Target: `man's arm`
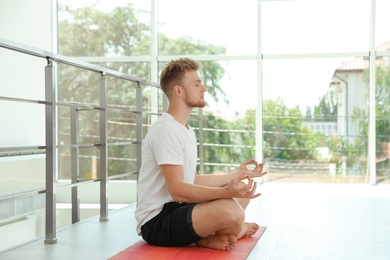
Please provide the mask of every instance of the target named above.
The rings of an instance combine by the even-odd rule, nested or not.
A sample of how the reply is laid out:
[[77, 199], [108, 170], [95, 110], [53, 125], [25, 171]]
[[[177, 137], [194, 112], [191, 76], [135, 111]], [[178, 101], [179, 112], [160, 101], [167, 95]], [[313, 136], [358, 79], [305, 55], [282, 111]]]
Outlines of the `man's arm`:
[[238, 177], [238, 172], [233, 172], [235, 173], [227, 174], [201, 174], [203, 175], [196, 174], [194, 183], [198, 185], [201, 185], [211, 187], [221, 187], [226, 185], [233, 179], [237, 177]]
[[[220, 187], [226, 185], [233, 179], [239, 176], [248, 175], [252, 178], [261, 177], [268, 173], [263, 171], [263, 163], [259, 164], [256, 160], [252, 159], [245, 162], [241, 163], [239, 168], [236, 172], [228, 174], [212, 174], [196, 175], [194, 184], [197, 184], [212, 187]], [[247, 168], [252, 164], [251, 171]]]
[[[160, 165], [160, 168], [164, 177], [170, 194], [175, 201], [182, 202], [201, 202], [225, 198], [256, 198], [261, 194], [255, 194], [257, 186], [256, 182], [249, 175], [244, 175], [231, 179], [224, 187], [212, 187], [196, 184], [189, 184], [184, 182], [184, 175], [182, 165]], [[248, 179], [248, 183], [245, 185], [238, 185], [243, 179]]]

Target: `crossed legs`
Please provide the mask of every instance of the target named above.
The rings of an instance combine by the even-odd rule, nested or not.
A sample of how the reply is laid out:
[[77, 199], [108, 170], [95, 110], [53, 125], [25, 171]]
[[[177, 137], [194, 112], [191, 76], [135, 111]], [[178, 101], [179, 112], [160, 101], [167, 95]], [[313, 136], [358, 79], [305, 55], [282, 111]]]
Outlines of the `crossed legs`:
[[249, 203], [249, 199], [221, 199], [199, 204], [194, 207], [192, 214], [192, 220], [194, 229], [197, 234], [205, 238], [195, 243], [199, 246], [221, 250], [230, 250], [234, 247], [238, 239], [247, 236], [251, 236], [257, 232], [258, 226], [256, 223], [252, 223], [244, 222], [245, 218], [245, 214], [244, 211]]

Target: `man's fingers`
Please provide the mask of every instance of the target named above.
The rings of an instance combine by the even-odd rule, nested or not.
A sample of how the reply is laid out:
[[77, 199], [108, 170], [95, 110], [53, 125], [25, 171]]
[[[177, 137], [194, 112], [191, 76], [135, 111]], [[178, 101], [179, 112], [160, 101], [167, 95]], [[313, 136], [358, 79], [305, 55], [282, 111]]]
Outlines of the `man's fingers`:
[[235, 178], [234, 181], [237, 182], [247, 179], [249, 180], [247, 181], [249, 181], [251, 177], [249, 176], [251, 175], [248, 174], [244, 175], [240, 175]]
[[262, 195], [260, 194], [262, 193], [258, 193], [254, 195], [250, 198], [252, 199], [256, 198]]
[[[262, 194], [259, 193], [255, 194], [255, 193], [257, 189], [257, 182], [249, 175], [242, 175], [232, 180], [232, 184], [236, 187], [234, 189], [236, 190], [238, 197], [244, 198], [248, 198], [253, 199], [258, 197]], [[247, 179], [247, 183], [241, 181], [243, 181], [244, 180]]]
[[253, 195], [256, 190], [257, 186], [257, 182], [249, 176], [247, 176], [248, 182], [245, 186], [245, 188], [247, 193], [251, 193]]
[[[252, 199], [259, 197], [262, 194], [260, 193], [255, 193], [257, 189], [257, 182], [252, 179], [251, 184], [252, 182], [252, 186], [249, 186], [248, 187], [249, 189], [244, 196], [244, 197]], [[249, 185], [249, 183], [247, 184]]]
[[240, 164], [240, 168], [245, 169], [249, 170], [248, 169], [248, 167], [247, 166], [251, 164], [255, 165], [253, 166], [255, 167], [250, 167], [256, 169], [258, 167], [258, 163], [255, 159], [251, 159], [249, 160], [244, 162]]

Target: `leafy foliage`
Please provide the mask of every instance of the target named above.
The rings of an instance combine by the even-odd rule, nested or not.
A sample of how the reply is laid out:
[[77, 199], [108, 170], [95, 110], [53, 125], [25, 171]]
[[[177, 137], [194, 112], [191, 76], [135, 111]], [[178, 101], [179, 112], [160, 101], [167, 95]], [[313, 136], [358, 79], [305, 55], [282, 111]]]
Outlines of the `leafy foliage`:
[[[150, 25], [143, 18], [149, 15], [146, 11], [133, 8], [132, 3], [126, 6], [114, 8], [111, 12], [103, 12], [90, 7], [73, 9], [59, 5], [59, 48], [60, 54], [77, 57], [98, 57], [102, 59], [113, 57], [130, 57], [150, 55]], [[95, 73], [82, 71], [65, 65], [59, 65], [59, 101], [66, 103], [71, 102], [99, 106], [100, 93], [99, 84], [100, 76]], [[159, 46], [160, 54], [182, 55], [205, 54], [224, 54], [226, 50], [222, 47], [212, 45], [189, 38], [170, 39], [161, 33], [159, 39]], [[111, 77], [107, 77], [107, 95], [109, 105], [120, 106], [128, 111], [135, 109], [136, 90], [136, 84]], [[130, 112], [114, 112], [109, 112], [109, 123], [108, 130], [109, 142], [129, 142], [135, 140], [135, 115]], [[131, 162], [128, 158], [135, 158], [136, 152], [134, 146], [109, 146], [109, 153], [110, 159], [108, 163], [109, 175], [114, 175], [120, 173], [135, 171], [136, 167], [135, 161]], [[99, 143], [99, 114], [95, 111], [83, 111], [78, 113], [80, 125], [79, 129], [80, 143]], [[216, 100], [225, 95], [219, 84], [219, 81], [225, 73], [224, 68], [217, 62], [203, 62], [202, 76], [210, 94]], [[150, 80], [150, 62], [101, 62], [97, 65]], [[70, 144], [69, 108], [63, 107], [59, 109], [60, 142]], [[95, 149], [83, 149], [79, 152], [83, 154], [80, 164], [80, 176], [91, 176], [91, 158], [99, 153]], [[67, 150], [64, 155], [61, 171], [62, 178], [69, 178], [70, 174], [68, 165], [69, 157]], [[143, 111], [148, 111], [150, 102], [150, 88], [143, 88]], [[144, 124], [148, 125], [148, 118], [144, 116]]]
[[[150, 51], [150, 25], [143, 18], [149, 15], [146, 11], [136, 9], [130, 4], [124, 7], [118, 7], [107, 13], [91, 8], [72, 9], [59, 6], [60, 19], [59, 24], [59, 50], [62, 55], [77, 57], [98, 57], [102, 58], [121, 57], [124, 61], [126, 57], [147, 56]], [[319, 121], [333, 121], [337, 113], [337, 107], [324, 95], [312, 112], [308, 107], [305, 120], [298, 107], [288, 108], [279, 97], [276, 101], [268, 100], [263, 102], [264, 154], [265, 158], [290, 160], [317, 159], [316, 147], [323, 146], [329, 147], [333, 155], [331, 162], [342, 163], [347, 158], [353, 158], [366, 147], [364, 143], [358, 144], [354, 149], [348, 141], [313, 132], [303, 125], [304, 120]], [[255, 157], [255, 110], [249, 109], [244, 117], [239, 117], [235, 120], [228, 120], [206, 112], [202, 119], [204, 130], [204, 159], [207, 164], [204, 172], [229, 171], [229, 167], [222, 168], [216, 165], [220, 163], [229, 165], [236, 164]], [[95, 105], [99, 103], [99, 85], [100, 75], [61, 65], [59, 69], [59, 102], [72, 102]], [[159, 55], [175, 55], [179, 56], [213, 54], [224, 54], [227, 50], [222, 46], [217, 46], [187, 37], [172, 39], [160, 33], [158, 41]], [[134, 113], [113, 111], [109, 113], [110, 124], [108, 128], [109, 142], [133, 141], [135, 137], [135, 117]], [[108, 77], [108, 101], [110, 105], [120, 106], [128, 110], [134, 110], [136, 97], [136, 84]], [[136, 157], [135, 146], [109, 146], [109, 175], [113, 175], [136, 170], [136, 162], [130, 159]], [[220, 79], [226, 74], [223, 66], [217, 61], [202, 62], [201, 76], [211, 97], [217, 101], [221, 99], [228, 103], [224, 92], [220, 85]], [[98, 111], [81, 111], [79, 115], [80, 128], [79, 126], [80, 143], [98, 143], [99, 115]], [[150, 62], [127, 62], [101, 62], [97, 65], [150, 80]], [[377, 114], [385, 118], [389, 111], [388, 71], [384, 69], [378, 83], [384, 87], [384, 92], [381, 89], [379, 102], [385, 104]], [[70, 145], [69, 108], [63, 106], [60, 110], [60, 142]], [[98, 155], [98, 151], [94, 148], [80, 151], [83, 158], [80, 162], [81, 173], [86, 179], [90, 177], [91, 158]], [[150, 88], [143, 88], [143, 110], [148, 112], [150, 103]], [[387, 120], [376, 124], [388, 139], [390, 127]], [[62, 164], [67, 166], [62, 168], [62, 178], [70, 177], [68, 164], [69, 159], [64, 157]], [[200, 126], [195, 114], [191, 123], [195, 129]], [[362, 133], [367, 133], [366, 123], [361, 121]], [[149, 122], [148, 118], [144, 117], [145, 133]], [[366, 116], [364, 111], [355, 111], [360, 116]], [[164, 63], [159, 63], [160, 70]]]
[[[390, 67], [381, 65], [376, 66], [376, 85], [375, 108], [376, 117], [375, 121], [376, 125], [376, 157], [380, 160], [386, 157], [383, 146], [384, 148], [390, 141]], [[355, 108], [353, 111], [354, 124], [359, 128], [359, 135], [368, 137], [368, 126], [369, 116], [367, 108]], [[368, 138], [358, 138], [355, 144], [355, 149], [362, 152], [359, 154], [367, 154]], [[369, 71], [365, 70], [363, 73], [363, 79], [367, 85], [369, 81]], [[382, 163], [383, 165], [377, 165], [386, 168], [388, 173], [389, 165], [389, 158]], [[365, 160], [361, 160], [362, 167], [367, 167], [367, 163]]]

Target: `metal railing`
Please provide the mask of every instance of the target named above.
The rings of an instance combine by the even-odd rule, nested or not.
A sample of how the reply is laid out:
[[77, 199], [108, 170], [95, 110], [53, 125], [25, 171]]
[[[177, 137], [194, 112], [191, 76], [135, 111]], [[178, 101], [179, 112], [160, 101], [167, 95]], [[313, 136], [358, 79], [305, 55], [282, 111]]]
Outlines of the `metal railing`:
[[[47, 244], [53, 244], [57, 242], [56, 235], [56, 193], [58, 189], [71, 188], [72, 192], [72, 223], [79, 222], [80, 209], [78, 187], [81, 185], [93, 182], [100, 182], [100, 222], [108, 221], [108, 207], [107, 184], [109, 179], [121, 178], [135, 173], [134, 172], [108, 177], [107, 161], [109, 145], [136, 145], [137, 163], [137, 171], [140, 169], [141, 161], [142, 125], [143, 121], [142, 100], [142, 86], [160, 87], [157, 83], [109, 69], [84, 62], [71, 58], [0, 38], [0, 47], [24, 54], [48, 60], [45, 69], [45, 100], [36, 100], [4, 96], [0, 96], [0, 100], [16, 102], [40, 104], [45, 105], [45, 126], [46, 130], [45, 139], [45, 145], [37, 146], [28, 146], [0, 147], [0, 153], [4, 156], [13, 156], [25, 154], [45, 153], [46, 157], [45, 162], [46, 166], [45, 175], [45, 189], [3, 198], [0, 199], [0, 202], [11, 201], [21, 198], [33, 196], [44, 193], [46, 197], [45, 216], [45, 238], [44, 242]], [[107, 111], [114, 108], [110, 108], [107, 104], [107, 76], [111, 76], [119, 79], [136, 83], [136, 109], [130, 113], [136, 113], [136, 140], [133, 142], [114, 144], [109, 144], [107, 140]], [[90, 107], [73, 103], [62, 103], [56, 102], [56, 93], [57, 89], [56, 80], [56, 69], [52, 62], [64, 64], [84, 70], [97, 73], [100, 77], [100, 100], [98, 106]], [[77, 112], [82, 109], [93, 109], [99, 111], [100, 140], [98, 144], [90, 144], [100, 149], [100, 177], [90, 181], [80, 182], [78, 177], [78, 171], [79, 149], [85, 145], [78, 143], [77, 120]], [[71, 166], [72, 170], [71, 183], [72, 184], [57, 186], [57, 166], [58, 148], [66, 146], [71, 149]], [[57, 121], [57, 108], [60, 106], [68, 106], [71, 110], [71, 145], [58, 145], [57, 134], [58, 130]], [[163, 101], [166, 107], [166, 101]]]

